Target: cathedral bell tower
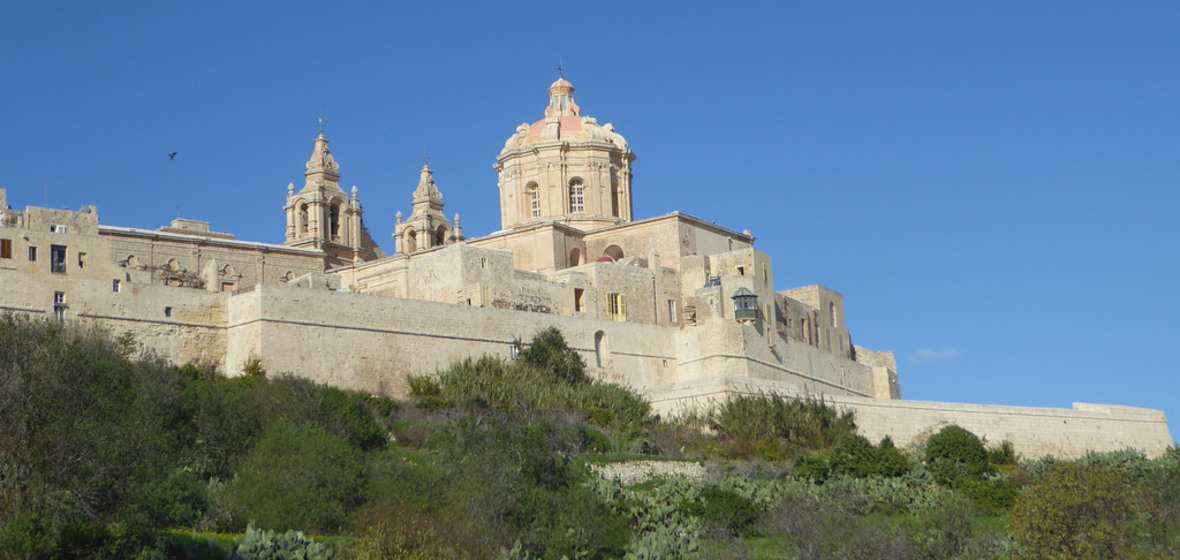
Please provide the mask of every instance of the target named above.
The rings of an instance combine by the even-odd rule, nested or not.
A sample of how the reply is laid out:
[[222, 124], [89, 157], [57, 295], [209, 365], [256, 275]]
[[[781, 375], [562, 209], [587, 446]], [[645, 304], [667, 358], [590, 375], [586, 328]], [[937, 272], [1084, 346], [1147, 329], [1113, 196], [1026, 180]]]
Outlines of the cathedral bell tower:
[[581, 115], [581, 109], [574, 101], [574, 87], [560, 76], [549, 88], [549, 102], [544, 119], [532, 124], [521, 124], [514, 135], [508, 139], [494, 167], [498, 171], [503, 230], [523, 229], [539, 223], [557, 221], [588, 232], [633, 221], [631, 165], [635, 158], [624, 139], [611, 124], [598, 125], [596, 119]]
[[432, 171], [426, 163], [420, 173], [420, 180], [414, 193], [412, 211], [409, 219], [403, 222], [401, 211], [397, 212], [394, 236], [397, 254], [407, 254], [464, 240], [460, 223], [460, 216], [455, 214], [454, 225], [446, 218], [443, 209], [442, 195], [434, 181]]
[[345, 266], [382, 257], [381, 251], [372, 240], [362, 220], [363, 211], [354, 185], [349, 196], [339, 186], [339, 168], [330, 151], [327, 140], [322, 131], [315, 142], [314, 150], [306, 166], [304, 187], [296, 194], [293, 183], [288, 185], [287, 203], [284, 208], [287, 216], [286, 245], [319, 249], [325, 252], [327, 268]]

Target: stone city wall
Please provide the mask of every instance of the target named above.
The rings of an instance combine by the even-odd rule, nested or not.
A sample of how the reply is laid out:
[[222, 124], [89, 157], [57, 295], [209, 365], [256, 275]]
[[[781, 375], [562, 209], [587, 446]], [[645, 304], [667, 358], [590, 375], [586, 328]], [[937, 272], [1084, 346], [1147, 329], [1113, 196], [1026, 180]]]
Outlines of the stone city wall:
[[[358, 294], [262, 285], [250, 293], [233, 296], [229, 302], [227, 369], [240, 373], [242, 364], [253, 357], [261, 358], [263, 366], [271, 373], [293, 372], [322, 383], [399, 397], [408, 393], [407, 375], [428, 374], [445, 368], [455, 361], [486, 355], [509, 357], [513, 339], [529, 340], [536, 332], [552, 325], [561, 330], [569, 344], [581, 354], [594, 374], [642, 388], [675, 367], [671, 331], [665, 328], [643, 325]], [[604, 339], [596, 347], [596, 334], [601, 331]]]
[[[900, 449], [911, 449], [923, 445], [928, 437], [948, 424], [958, 425], [985, 439], [992, 447], [1006, 440], [1012, 443], [1017, 454], [1025, 458], [1038, 458], [1048, 454], [1063, 459], [1077, 458], [1089, 451], [1105, 452], [1133, 448], [1144, 452], [1151, 457], [1160, 456], [1173, 442], [1164, 413], [1154, 410], [1126, 407], [1075, 403], [1072, 409], [1042, 408], [874, 399], [828, 393], [821, 396], [827, 403], [855, 413], [859, 432], [874, 443], [889, 435]], [[683, 382], [650, 390], [648, 394], [656, 412], [672, 416], [688, 411], [718, 405], [730, 394], [777, 394], [800, 397], [807, 395], [771, 381], [728, 377]]]

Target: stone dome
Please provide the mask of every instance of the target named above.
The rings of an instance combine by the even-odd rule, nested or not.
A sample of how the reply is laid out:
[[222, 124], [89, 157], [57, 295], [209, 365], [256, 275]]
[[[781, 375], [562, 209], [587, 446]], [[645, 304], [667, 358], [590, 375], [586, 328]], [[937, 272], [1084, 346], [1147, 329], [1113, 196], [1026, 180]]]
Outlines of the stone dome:
[[532, 124], [524, 123], [517, 127], [516, 133], [506, 141], [503, 152], [549, 142], [586, 142], [595, 141], [612, 143], [620, 149], [627, 149], [627, 144], [624, 138], [616, 132], [611, 124], [599, 125], [593, 117], [583, 116], [573, 97], [575, 89], [571, 83], [560, 77], [549, 86], [550, 102], [545, 113], [545, 118]]

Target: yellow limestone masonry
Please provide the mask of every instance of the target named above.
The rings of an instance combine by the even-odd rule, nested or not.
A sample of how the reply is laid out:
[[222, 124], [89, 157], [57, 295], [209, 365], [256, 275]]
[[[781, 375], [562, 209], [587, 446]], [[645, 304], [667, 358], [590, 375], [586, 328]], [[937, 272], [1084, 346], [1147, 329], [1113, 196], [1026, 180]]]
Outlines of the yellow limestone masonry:
[[754, 248], [754, 237], [679, 213], [636, 220], [631, 207], [633, 151], [615, 127], [582, 114], [570, 83], [560, 78], [550, 88], [550, 102], [543, 119], [518, 126], [496, 159], [503, 228], [481, 238], [465, 238], [458, 213], [448, 219], [432, 169], [423, 167], [407, 214], [397, 211], [393, 255], [387, 256], [368, 233], [357, 188], [340, 189], [340, 168], [325, 136], [316, 137], [301, 190], [288, 185], [284, 245], [256, 243], [211, 230], [208, 222], [181, 219], [154, 230], [100, 225], [94, 206], [76, 211], [9, 207], [6, 190], [0, 189], [0, 310], [100, 325], [117, 334], [131, 333], [140, 345], [175, 363], [195, 362], [237, 376], [247, 361], [258, 359], [268, 371], [292, 373], [337, 386], [394, 396], [407, 394], [407, 375], [437, 372], [457, 360], [484, 355], [511, 358], [513, 342], [549, 327], [558, 327], [597, 377], [629, 385], [649, 398], [658, 413], [671, 414], [711, 406], [734, 394], [775, 394], [816, 397], [856, 413], [859, 430], [872, 441], [888, 435], [901, 447], [917, 445], [945, 425], [957, 424], [995, 444], [1007, 439], [1023, 457], [1075, 457], [1087, 452], [1135, 448], [1155, 457], [1173, 443], [1163, 412], [1118, 406], [1075, 404], [1071, 410], [905, 401], [893, 353], [853, 346], [840, 293], [818, 285], [776, 291], [772, 257]]

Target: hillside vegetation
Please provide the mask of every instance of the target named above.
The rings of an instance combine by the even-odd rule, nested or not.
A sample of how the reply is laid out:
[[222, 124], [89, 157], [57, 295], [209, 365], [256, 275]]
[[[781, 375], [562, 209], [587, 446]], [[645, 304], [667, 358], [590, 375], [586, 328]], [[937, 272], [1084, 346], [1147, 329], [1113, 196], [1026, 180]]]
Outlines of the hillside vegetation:
[[[1135, 451], [1089, 455], [1077, 461], [1020, 460], [1004, 442], [984, 442], [966, 430], [949, 425], [916, 450], [899, 450], [888, 440], [873, 443], [856, 434], [855, 419], [814, 400], [789, 400], [767, 395], [735, 397], [708, 413], [669, 420], [653, 415], [649, 404], [629, 388], [588, 378], [585, 365], [556, 330], [542, 331], [511, 361], [487, 357], [457, 363], [447, 371], [411, 378], [411, 397], [397, 400], [328, 387], [247, 364], [245, 377], [225, 378], [210, 368], [172, 366], [136, 352], [134, 339], [6, 315], [0, 318], [0, 558], [609, 559], [775, 558], [788, 559], [1180, 558], [1180, 451], [1150, 461]], [[707, 468], [704, 478], [659, 478], [628, 485], [596, 475], [596, 466], [638, 459], [700, 462]]]

